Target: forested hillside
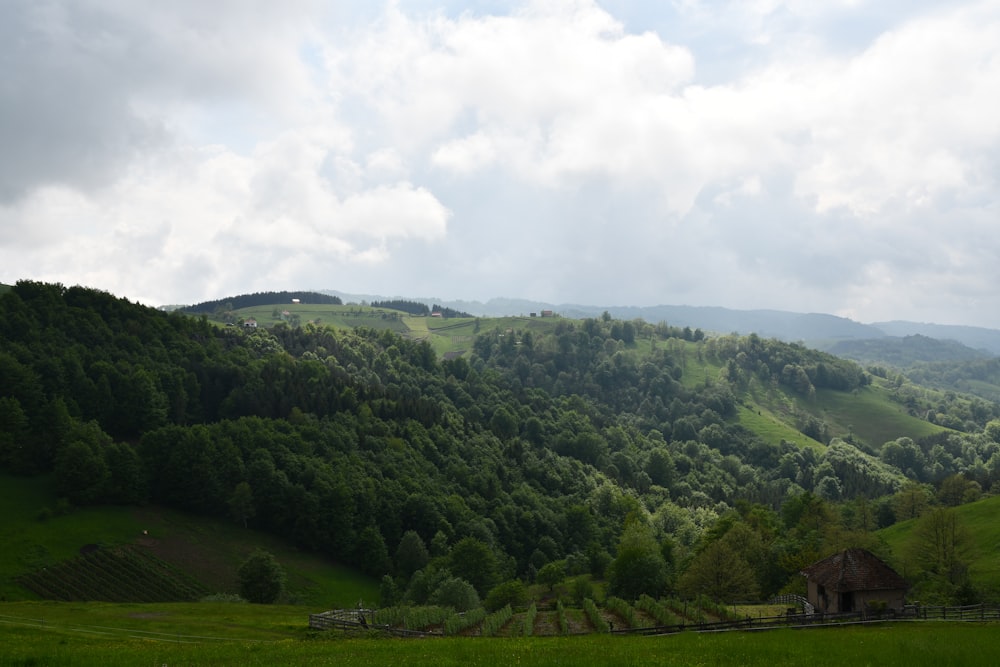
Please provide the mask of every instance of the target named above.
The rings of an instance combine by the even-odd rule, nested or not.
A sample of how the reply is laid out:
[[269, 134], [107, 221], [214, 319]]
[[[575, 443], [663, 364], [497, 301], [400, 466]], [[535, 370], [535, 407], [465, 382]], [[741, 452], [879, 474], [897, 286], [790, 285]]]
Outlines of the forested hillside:
[[[646, 592], [629, 556], [654, 545], [655, 586], [686, 590], [701, 558], [725, 548], [752, 572], [745, 594], [771, 594], [790, 584], [801, 566], [831, 547], [873, 539], [868, 531], [896, 520], [894, 498], [910, 480], [937, 485], [958, 474], [967, 484], [967, 500], [1000, 480], [998, 406], [955, 399], [932, 407], [961, 429], [918, 441], [905, 437], [856, 447], [850, 435], [825, 438], [820, 423], [804, 423], [818, 446], [772, 443], [741, 422], [740, 415], [758, 413], [754, 396], [793, 403], [830, 391], [847, 400], [895, 379], [872, 376], [853, 363], [798, 346], [752, 336], [705, 338], [700, 332], [607, 317], [559, 321], [549, 333], [500, 328], [480, 331], [467, 355], [441, 361], [428, 343], [373, 329], [336, 330], [312, 324], [253, 329], [214, 326], [205, 319], [146, 308], [95, 290], [22, 281], [0, 297], [0, 469], [28, 475], [52, 471], [70, 504], [161, 504], [261, 527], [375, 575], [388, 574], [386, 593], [424, 602], [450, 577], [470, 583], [482, 597], [502, 581], [532, 580], [549, 564], [608, 577], [619, 593]], [[893, 389], [916, 415], [929, 398], [899, 380]], [[696, 365], [705, 375], [689, 378], [684, 368]]]

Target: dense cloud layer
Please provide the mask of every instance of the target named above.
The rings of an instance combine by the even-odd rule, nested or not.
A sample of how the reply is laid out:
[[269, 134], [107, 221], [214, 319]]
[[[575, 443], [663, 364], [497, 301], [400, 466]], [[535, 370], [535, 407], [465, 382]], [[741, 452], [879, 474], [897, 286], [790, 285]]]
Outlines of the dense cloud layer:
[[153, 304], [191, 302], [256, 290], [333, 288], [353, 292], [479, 299], [501, 296], [610, 305], [672, 303], [833, 312], [866, 321], [900, 318], [999, 327], [997, 203], [1000, 198], [1000, 12], [993, 3], [685, 2], [665, 7], [631, 0], [504, 3], [329, 3], [58, 1], [15, 0], [0, 7], [0, 230], [0, 282], [28, 278], [94, 286]]

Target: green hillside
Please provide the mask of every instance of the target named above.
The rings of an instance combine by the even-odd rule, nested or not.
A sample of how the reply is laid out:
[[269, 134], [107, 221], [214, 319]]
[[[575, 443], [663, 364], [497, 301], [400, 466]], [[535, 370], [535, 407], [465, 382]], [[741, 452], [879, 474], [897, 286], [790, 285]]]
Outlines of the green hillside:
[[351, 569], [293, 547], [271, 535], [232, 524], [158, 507], [97, 507], [71, 508], [56, 496], [53, 480], [47, 477], [23, 478], [0, 474], [0, 542], [5, 546], [0, 552], [0, 596], [8, 600], [35, 597], [14, 581], [17, 577], [42, 570], [77, 557], [87, 546], [105, 549], [124, 546], [135, 547], [170, 564], [197, 581], [209, 592], [235, 594], [240, 592], [236, 572], [243, 560], [258, 547], [274, 554], [286, 571], [290, 599], [301, 604], [340, 606], [352, 606], [360, 599], [376, 600], [378, 591], [377, 582]]
[[[996, 519], [1000, 511], [1000, 496], [992, 496], [979, 501], [958, 506], [951, 509], [959, 519], [959, 524], [967, 534], [967, 550], [963, 559], [968, 567], [968, 575], [978, 588], [996, 593], [1000, 591], [1000, 522]], [[920, 566], [914, 562], [915, 534], [919, 519], [910, 519], [881, 530], [879, 534], [891, 548], [894, 556], [894, 563], [900, 570], [914, 575], [920, 573]]]
[[[751, 335], [706, 336], [699, 330], [602, 317], [439, 318], [355, 305], [266, 304], [210, 316], [164, 313], [85, 288], [20, 282], [0, 298], [0, 469], [49, 487], [12, 488], [8, 542], [7, 584], [22, 573], [74, 559], [86, 545], [136, 545], [203, 582], [207, 590], [232, 591], [234, 569], [253, 547], [264, 546], [288, 565], [291, 594], [302, 601], [370, 597], [377, 580], [381, 603], [471, 609], [501, 595], [520, 600], [520, 587], [594, 581], [588, 594], [634, 600], [642, 594], [722, 601], [765, 598], [797, 586], [799, 569], [830, 550], [872, 540], [867, 531], [895, 520], [890, 506], [880, 501], [877, 517], [866, 499], [893, 497], [908, 478], [940, 493], [945, 480], [958, 476], [981, 493], [999, 483], [1000, 407], [952, 392], [939, 392], [806, 347]], [[709, 557], [734, 565], [735, 585], [712, 589]], [[589, 590], [566, 589], [582, 603]], [[370, 576], [359, 591], [355, 572]], [[341, 578], [332, 562], [351, 569]]]
[[[827, 439], [833, 437], [854, 439], [876, 450], [887, 441], [903, 437], [918, 439], [945, 432], [947, 428], [913, 416], [904, 404], [894, 399], [892, 389], [884, 379], [874, 378], [871, 385], [854, 392], [817, 388], [815, 396], [807, 400], [784, 388], [777, 389], [753, 380], [741, 393], [740, 423], [768, 442], [776, 444], [783, 440], [810, 447], [822, 444], [819, 440], [801, 432], [803, 422], [810, 416], [826, 427]], [[486, 334], [511, 335], [516, 339], [524, 333], [552, 334], [559, 324], [573, 321], [558, 317], [443, 318], [410, 315], [399, 311], [357, 305], [323, 306], [304, 304], [281, 304], [235, 310], [230, 315], [240, 321], [253, 319], [263, 327], [291, 321], [345, 329], [361, 327], [391, 330], [414, 340], [428, 342], [440, 358], [472, 355], [475, 337]], [[640, 359], [648, 358], [657, 350], [665, 350], [677, 358], [682, 371], [682, 383], [691, 388], [718, 380], [725, 366], [718, 358], [705, 354], [705, 344], [677, 339], [658, 340], [647, 331], [648, 339], [637, 338], [630, 352]]]

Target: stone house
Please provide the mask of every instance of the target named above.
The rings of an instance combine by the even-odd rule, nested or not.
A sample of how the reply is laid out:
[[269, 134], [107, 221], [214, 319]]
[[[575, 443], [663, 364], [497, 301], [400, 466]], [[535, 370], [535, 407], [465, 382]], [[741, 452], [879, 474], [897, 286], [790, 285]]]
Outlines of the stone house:
[[883, 561], [867, 550], [852, 548], [836, 553], [805, 568], [801, 572], [807, 579], [807, 598], [819, 613], [838, 613], [891, 610], [898, 612], [903, 609], [905, 595], [908, 585], [902, 577]]

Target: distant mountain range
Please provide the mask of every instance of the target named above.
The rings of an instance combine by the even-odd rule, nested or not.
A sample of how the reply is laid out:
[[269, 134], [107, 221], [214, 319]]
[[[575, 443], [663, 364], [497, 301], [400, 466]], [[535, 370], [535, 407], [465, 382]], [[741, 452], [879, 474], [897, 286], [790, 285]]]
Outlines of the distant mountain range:
[[[515, 316], [551, 310], [565, 317], [577, 318], [596, 317], [605, 312], [618, 319], [642, 319], [651, 323], [665, 322], [674, 326], [697, 328], [714, 333], [756, 334], [763, 337], [795, 342], [853, 358], [858, 349], [844, 342], [881, 340], [880, 350], [898, 344], [921, 349], [932, 355], [933, 346], [903, 342], [907, 337], [918, 336], [944, 341], [952, 341], [969, 349], [965, 352], [952, 345], [938, 348], [946, 359], [970, 359], [989, 356], [1000, 356], [1000, 330], [977, 327], [896, 321], [866, 324], [833, 315], [818, 313], [799, 313], [776, 310], [738, 310], [719, 307], [677, 306], [668, 305], [648, 306], [591, 306], [576, 304], [555, 304], [521, 299], [493, 298], [486, 302], [429, 298], [348, 294], [332, 290], [319, 290], [325, 293], [338, 296], [347, 304], [398, 298], [437, 304], [483, 317]], [[936, 355], [923, 361], [940, 360]]]

